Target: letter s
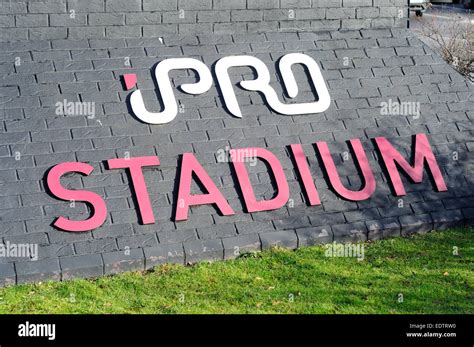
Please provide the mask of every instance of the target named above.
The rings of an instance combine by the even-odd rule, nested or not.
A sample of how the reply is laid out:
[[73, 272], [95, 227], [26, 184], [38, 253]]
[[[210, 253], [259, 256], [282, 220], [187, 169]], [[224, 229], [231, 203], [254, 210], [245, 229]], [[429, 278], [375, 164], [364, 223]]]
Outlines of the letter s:
[[89, 164], [77, 162], [65, 162], [52, 167], [47, 176], [47, 185], [52, 194], [56, 197], [63, 200], [68, 200], [83, 201], [92, 205], [94, 212], [92, 216], [88, 219], [79, 221], [70, 220], [61, 216], [57, 218], [53, 225], [63, 230], [76, 232], [93, 230], [99, 227], [105, 222], [107, 214], [107, 208], [103, 199], [95, 193], [89, 191], [77, 190], [68, 190], [61, 186], [60, 180], [61, 176], [68, 172], [77, 172], [88, 175], [93, 171], [93, 167]]
[[173, 91], [173, 87], [170, 81], [169, 74], [170, 70], [185, 69], [193, 69], [198, 73], [199, 81], [194, 83], [180, 85], [181, 90], [189, 94], [201, 94], [209, 90], [212, 85], [212, 75], [206, 65], [197, 59], [189, 58], [171, 58], [164, 60], [157, 64], [155, 71], [155, 77], [162, 99], [164, 107], [163, 111], [159, 112], [150, 112], [146, 109], [141, 91], [136, 89], [130, 96], [130, 104], [133, 112], [141, 121], [151, 124], [163, 124], [171, 122], [176, 116], [178, 112], [178, 105]]

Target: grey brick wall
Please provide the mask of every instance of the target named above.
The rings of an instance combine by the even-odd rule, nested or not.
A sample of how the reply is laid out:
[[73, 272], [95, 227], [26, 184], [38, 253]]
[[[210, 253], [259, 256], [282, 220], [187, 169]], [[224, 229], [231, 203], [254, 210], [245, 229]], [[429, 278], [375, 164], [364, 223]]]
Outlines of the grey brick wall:
[[9, 40], [37, 40], [127, 38], [149, 38], [166, 34], [227, 33], [263, 32], [273, 31], [330, 30], [346, 29], [350, 30], [378, 28], [406, 27], [406, 0], [306, 0], [302, 1], [290, 0], [234, 0], [230, 1], [218, 0], [93, 0], [89, 1], [67, 0], [22, 0], [8, 1], [0, 1], [0, 39]]
[[[0, 284], [97, 276], [129, 270], [145, 269], [164, 262], [184, 263], [233, 258], [244, 252], [280, 245], [291, 248], [319, 243], [370, 240], [467, 224], [474, 221], [473, 87], [405, 29], [395, 28], [400, 23], [390, 10], [385, 11], [390, 28], [373, 28], [381, 10], [405, 5], [395, 0], [343, 1], [151, 1], [92, 1], [16, 2], [0, 4], [0, 62], [0, 242], [39, 244], [39, 260], [0, 257]], [[271, 112], [260, 95], [236, 89], [244, 118], [237, 119], [228, 114], [216, 87], [197, 97], [175, 92], [184, 109], [172, 123], [163, 126], [142, 124], [129, 113], [121, 77], [125, 73], [135, 73], [149, 109], [159, 110], [151, 69], [159, 61], [168, 57], [193, 56], [203, 60], [209, 66], [227, 54], [250, 54], [261, 58], [273, 72], [276, 60], [288, 52], [305, 52], [320, 64], [333, 102], [325, 113], [300, 116], [283, 116]], [[291, 203], [279, 210], [249, 214], [244, 212], [241, 197], [229, 163], [218, 163], [216, 153], [227, 146], [234, 148], [253, 146], [268, 148], [280, 159], [290, 186]], [[407, 196], [393, 197], [371, 140], [376, 136], [385, 136], [408, 158], [413, 134], [426, 132], [448, 187], [448, 192], [437, 193], [427, 178], [419, 185], [404, 179]], [[61, 181], [66, 188], [91, 190], [104, 197], [109, 211], [105, 225], [91, 232], [75, 233], [59, 231], [50, 225], [58, 215], [84, 220], [89, 214], [88, 206], [79, 202], [72, 206], [51, 196], [45, 188], [45, 174], [51, 166], [64, 161], [85, 161], [95, 167], [91, 176], [68, 175]], [[193, 152], [234, 209], [235, 216], [220, 216], [212, 206], [192, 207], [188, 221], [176, 222], [171, 216], [176, 200], [179, 155], [185, 152]], [[348, 150], [345, 140], [360, 137], [376, 176], [377, 190], [370, 200], [359, 202], [342, 201], [331, 191], [312, 144], [319, 140], [328, 141], [344, 185], [355, 190], [361, 185], [352, 157], [342, 160]], [[128, 155], [159, 155], [161, 166], [143, 170], [157, 223], [141, 226], [128, 175], [122, 170], [106, 170], [105, 160]], [[323, 205], [308, 207], [287, 147], [291, 143], [303, 144]], [[420, 102], [420, 117], [381, 114], [380, 105], [390, 99]], [[95, 102], [95, 118], [79, 115], [56, 115], [55, 103], [62, 100]], [[272, 180], [262, 163], [248, 169], [258, 198], [270, 198], [273, 193]], [[299, 102], [314, 98], [303, 68], [293, 68], [300, 84]], [[186, 71], [174, 71], [171, 76], [177, 85], [195, 78]], [[235, 81], [253, 76], [251, 69], [234, 69]], [[296, 6], [296, 20], [287, 20], [285, 12]], [[77, 22], [69, 23], [67, 17], [74, 8]], [[185, 12], [185, 24], [178, 20], [181, 7]], [[295, 33], [291, 25], [299, 23], [304, 30]], [[273, 85], [282, 96], [283, 88], [277, 80]]]

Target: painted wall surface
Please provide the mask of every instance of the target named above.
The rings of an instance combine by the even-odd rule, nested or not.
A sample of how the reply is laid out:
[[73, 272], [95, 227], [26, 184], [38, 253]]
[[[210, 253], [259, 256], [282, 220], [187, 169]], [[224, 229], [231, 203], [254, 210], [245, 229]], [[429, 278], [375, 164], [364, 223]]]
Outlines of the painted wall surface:
[[[473, 222], [474, 210], [473, 87], [403, 27], [397, 13], [401, 2], [374, 0], [328, 1], [156, 1], [92, 1], [14, 2], [0, 2], [0, 238], [5, 247], [38, 244], [38, 259], [10, 256], [0, 256], [0, 284], [94, 276], [146, 268], [165, 262], [189, 263], [232, 258], [243, 252], [279, 245], [292, 248], [316, 243], [356, 241], [423, 232]], [[279, 59], [289, 53], [305, 53], [319, 65], [332, 102], [324, 112], [299, 115], [284, 115], [274, 112], [261, 94], [236, 87], [238, 81], [255, 79], [255, 71], [246, 66], [229, 69], [242, 117], [236, 117], [227, 108], [213, 72], [216, 60], [233, 55], [249, 55], [260, 59], [270, 71], [271, 84], [282, 102], [313, 102], [316, 97], [306, 70], [300, 65], [292, 68], [300, 92], [290, 100], [277, 70]], [[249, 213], [238, 176], [227, 154], [237, 148], [261, 148], [270, 151], [280, 163], [288, 186], [289, 200], [279, 209]], [[140, 90], [148, 111], [157, 112], [163, 110], [153, 73], [156, 63], [168, 58], [196, 58], [211, 70], [213, 83], [201, 96], [184, 93], [177, 86], [198, 81], [192, 70], [172, 70], [170, 75], [178, 105], [178, 116], [167, 124], [145, 124], [133, 114], [129, 101], [132, 90]], [[414, 183], [403, 173], [394, 190], [377, 149], [375, 138], [383, 137], [411, 164], [415, 134], [425, 134], [448, 191], [438, 191], [426, 168], [419, 183]], [[51, 225], [60, 216], [76, 221], [91, 217], [90, 206], [79, 201], [62, 201], [48, 188], [47, 177], [52, 167], [62, 162], [81, 162], [85, 173], [64, 174], [60, 182], [64, 188], [93, 192], [107, 204], [102, 227], [87, 232], [65, 232]], [[186, 220], [176, 220], [183, 153], [192, 153], [235, 214], [227, 215], [212, 205], [191, 206]], [[364, 185], [348, 140], [359, 139], [377, 185], [368, 200], [350, 201], [336, 193], [325, 166], [324, 142], [330, 152], [341, 180], [338, 188], [357, 191]], [[130, 171], [119, 167], [122, 163], [107, 160], [158, 156], [160, 164], [142, 169], [155, 223], [143, 224], [151, 218], [140, 214], [135, 192]], [[277, 183], [263, 160], [244, 163], [256, 201], [273, 199]], [[294, 152], [304, 152], [308, 165], [297, 170]], [[321, 204], [303, 188], [313, 180]], [[190, 194], [202, 194], [201, 186], [192, 180]], [[295, 7], [295, 20], [285, 17]], [[126, 81], [123, 75], [136, 76]]]

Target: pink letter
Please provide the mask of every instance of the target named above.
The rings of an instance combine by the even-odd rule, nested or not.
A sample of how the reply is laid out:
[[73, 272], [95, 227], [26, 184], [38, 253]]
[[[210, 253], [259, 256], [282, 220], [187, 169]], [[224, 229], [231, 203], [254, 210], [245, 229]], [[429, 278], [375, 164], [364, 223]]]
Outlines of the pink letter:
[[368, 199], [373, 193], [375, 191], [376, 185], [375, 179], [366, 156], [365, 152], [359, 139], [351, 139], [350, 142], [352, 148], [356, 156], [358, 164], [363, 176], [365, 184], [363, 189], [356, 191], [352, 191], [347, 189], [343, 186], [326, 142], [317, 142], [316, 145], [320, 154], [331, 184], [335, 191], [344, 198], [353, 201], [359, 201]]
[[61, 216], [57, 218], [53, 225], [63, 230], [76, 232], [93, 230], [99, 227], [105, 222], [107, 214], [107, 208], [103, 199], [95, 193], [89, 191], [77, 190], [69, 190], [62, 187], [60, 181], [61, 176], [68, 172], [77, 172], [88, 175], [93, 171], [93, 167], [85, 163], [75, 162], [64, 162], [52, 167], [47, 176], [47, 185], [52, 194], [58, 198], [64, 200], [84, 201], [92, 205], [94, 213], [88, 220], [75, 221], [67, 219]]
[[[235, 170], [248, 212], [255, 212], [271, 210], [280, 208], [286, 204], [289, 198], [289, 187], [281, 164], [276, 156], [266, 149], [260, 148], [246, 148], [244, 149], [231, 150], [230, 152]], [[244, 162], [246, 157], [258, 157], [263, 159], [268, 163], [272, 170], [275, 181], [276, 181], [278, 193], [274, 198], [270, 200], [256, 201], [255, 194]]]
[[137, 81], [137, 75], [135, 74], [124, 74], [123, 76], [126, 88], [126, 90], [130, 90], [131, 89], [136, 85]]
[[[217, 207], [223, 215], [233, 215], [234, 212], [229, 204], [202, 166], [199, 163], [192, 153], [184, 153], [182, 160], [178, 197], [175, 219], [177, 221], [185, 220], [188, 218], [189, 206], [207, 204], [216, 204]], [[207, 192], [206, 194], [192, 195], [190, 193], [193, 172], [202, 184]]]
[[146, 156], [144, 157], [138, 157], [125, 159], [125, 158], [114, 159], [108, 160], [109, 169], [128, 168], [130, 171], [132, 182], [137, 200], [140, 213], [143, 224], [153, 224], [155, 221], [149, 196], [141, 167], [160, 165], [159, 158], [155, 156]]
[[312, 177], [310, 171], [306, 158], [301, 145], [299, 144], [293, 144], [290, 146], [295, 160], [298, 171], [302, 179], [303, 184], [310, 204], [312, 206], [321, 204], [317, 190]]
[[377, 137], [375, 140], [387, 170], [395, 192], [396, 196], [401, 196], [406, 195], [406, 193], [398, 171], [396, 164], [416, 183], [420, 183], [423, 178], [424, 163], [426, 162], [435, 182], [436, 187], [438, 191], [448, 191], [440, 170], [429, 143], [425, 134], [420, 133], [415, 136], [415, 149], [414, 164], [412, 167], [393, 146], [389, 143], [387, 139], [383, 137]]

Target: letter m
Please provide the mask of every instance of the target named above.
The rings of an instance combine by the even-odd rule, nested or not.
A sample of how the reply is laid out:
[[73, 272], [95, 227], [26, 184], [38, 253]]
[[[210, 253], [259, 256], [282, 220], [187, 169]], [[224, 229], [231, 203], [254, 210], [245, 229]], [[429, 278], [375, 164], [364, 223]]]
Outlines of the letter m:
[[415, 183], [421, 183], [423, 179], [423, 171], [426, 163], [429, 170], [433, 178], [436, 187], [438, 191], [447, 191], [446, 185], [437, 162], [427, 138], [425, 134], [420, 133], [416, 135], [415, 139], [414, 158], [414, 164], [410, 165], [400, 153], [390, 144], [386, 138], [382, 137], [374, 138], [394, 189], [396, 196], [402, 196], [406, 194], [397, 166], [403, 170]]

